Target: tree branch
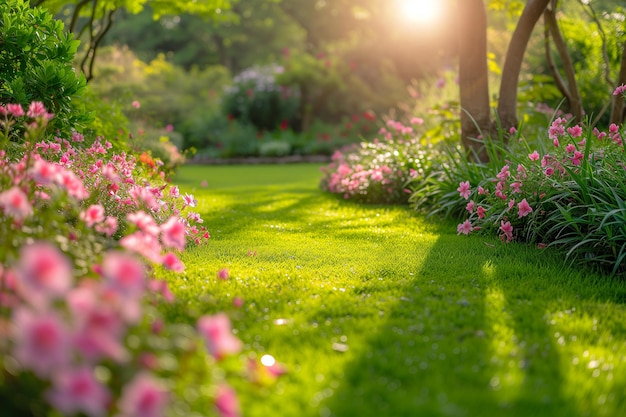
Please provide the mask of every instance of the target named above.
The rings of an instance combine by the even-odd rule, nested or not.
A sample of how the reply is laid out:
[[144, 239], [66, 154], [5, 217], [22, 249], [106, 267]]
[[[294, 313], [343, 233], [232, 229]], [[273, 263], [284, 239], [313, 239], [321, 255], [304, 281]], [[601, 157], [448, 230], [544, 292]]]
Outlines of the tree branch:
[[68, 31], [73, 33], [75, 32], [76, 26], [79, 16], [81, 9], [91, 0], [83, 0], [77, 4], [74, 10]]
[[558, 89], [565, 98], [570, 102], [571, 100], [571, 95], [568, 88], [559, 71], [556, 65], [552, 54], [550, 40], [550, 34], [549, 25], [547, 19], [544, 14], [544, 45], [546, 61], [553, 78]]

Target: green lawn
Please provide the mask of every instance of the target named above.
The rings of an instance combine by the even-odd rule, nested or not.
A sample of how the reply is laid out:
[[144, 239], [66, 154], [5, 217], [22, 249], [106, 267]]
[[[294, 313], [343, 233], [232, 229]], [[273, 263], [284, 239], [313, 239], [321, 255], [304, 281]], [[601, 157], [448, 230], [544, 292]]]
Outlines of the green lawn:
[[[560, 256], [554, 252], [515, 244], [506, 245], [494, 238], [456, 235], [456, 224], [427, 220], [406, 208], [382, 206], [361, 207], [320, 192], [316, 186], [320, 176], [318, 165], [288, 165], [280, 166], [184, 166], [173, 181], [198, 198], [200, 211], [212, 236], [207, 245], [190, 249], [184, 254], [185, 274], [167, 276], [179, 301], [166, 313], [181, 319], [189, 312], [202, 313], [223, 310], [230, 314], [238, 336], [244, 341], [246, 354], [271, 354], [288, 369], [288, 373], [270, 386], [237, 385], [245, 417], [371, 416], [376, 417], [415, 416], [565, 416], [626, 416], [626, 283], [565, 266]], [[228, 281], [217, 280], [216, 272], [228, 267], [231, 277]], [[234, 296], [246, 301], [241, 309], [233, 307]]]

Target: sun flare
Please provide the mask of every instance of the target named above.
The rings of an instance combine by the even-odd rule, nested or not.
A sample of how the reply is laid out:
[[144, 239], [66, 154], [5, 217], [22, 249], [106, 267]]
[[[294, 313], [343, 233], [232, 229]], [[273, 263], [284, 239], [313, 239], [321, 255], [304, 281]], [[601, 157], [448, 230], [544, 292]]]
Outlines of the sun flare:
[[435, 20], [441, 11], [441, 2], [437, 0], [398, 0], [399, 4], [399, 13], [407, 20], [414, 22], [427, 23]]

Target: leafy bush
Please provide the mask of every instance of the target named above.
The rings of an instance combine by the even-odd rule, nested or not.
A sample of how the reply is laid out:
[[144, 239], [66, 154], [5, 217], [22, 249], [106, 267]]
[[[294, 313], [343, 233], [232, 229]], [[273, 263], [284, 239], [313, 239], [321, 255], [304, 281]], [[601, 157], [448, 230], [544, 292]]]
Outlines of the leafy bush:
[[[2, 18], [0, 25], [0, 37], [2, 44], [0, 51], [0, 103], [16, 103], [26, 107], [33, 101], [41, 101], [50, 112], [54, 113], [53, 128], [67, 131], [71, 127], [80, 129], [90, 122], [91, 118], [88, 112], [77, 103], [76, 99], [83, 93], [86, 83], [85, 78], [76, 74], [72, 65], [79, 41], [73, 40], [71, 34], [65, 33], [63, 23], [54, 19], [50, 13], [41, 8], [31, 8], [27, 0], [7, 0], [0, 3], [0, 14]], [[18, 128], [14, 139], [19, 140], [21, 136]]]
[[226, 89], [222, 99], [222, 107], [224, 114], [229, 115], [243, 123], [248, 123], [260, 130], [275, 130], [282, 124], [290, 122], [296, 114], [299, 102], [297, 90], [278, 85], [275, 76], [283, 71], [282, 67], [274, 66], [248, 68], [233, 78], [233, 84]]
[[[170, 63], [161, 55], [148, 63], [141, 62], [129, 49], [109, 47], [100, 51], [96, 67], [96, 75], [90, 84], [96, 96], [110, 105], [121, 108], [131, 121], [136, 131], [141, 130], [148, 132], [155, 126], [159, 129], [168, 129], [167, 136], [179, 149], [202, 148], [214, 140], [210, 133], [212, 129], [211, 123], [218, 118], [222, 119], [219, 101], [223, 86], [230, 83], [230, 76], [226, 68], [219, 66], [208, 67], [202, 70], [196, 68], [186, 71]], [[156, 140], [146, 144], [154, 148], [160, 148], [158, 135]], [[183, 137], [180, 143], [173, 139], [178, 136]]]
[[156, 307], [160, 303], [174, 301], [165, 281], [154, 279], [154, 272], [163, 268], [179, 272], [185, 268], [177, 256], [190, 241], [200, 243], [209, 236], [200, 226], [200, 216], [190, 211], [197, 204], [193, 196], [180, 194], [177, 187], [160, 184], [160, 172], [126, 154], [110, 154], [110, 143], [97, 141], [85, 150], [73, 146], [85, 139], [78, 133], [67, 139], [46, 137], [44, 133], [51, 117], [41, 103], [31, 103], [27, 113], [17, 104], [0, 106], [4, 129], [0, 138], [0, 150], [7, 144], [12, 129], [23, 128], [29, 139], [21, 157], [10, 159], [3, 149], [0, 153], [0, 243], [0, 388], [4, 414], [25, 416], [73, 415], [100, 416], [129, 415], [236, 415], [238, 407], [234, 392], [224, 382], [229, 355], [241, 350], [241, 342], [232, 335], [228, 318], [220, 313], [199, 317], [195, 325], [166, 323]]
[[[333, 161], [329, 166], [323, 168], [324, 175], [320, 185], [323, 190], [340, 195], [344, 198], [363, 203], [404, 203], [408, 201], [410, 191], [406, 187], [411, 178], [428, 176], [437, 159], [438, 151], [432, 146], [423, 144], [415, 134], [412, 127], [406, 126], [396, 121], [391, 120], [386, 123], [391, 130], [384, 128], [379, 132], [384, 135], [383, 139], [351, 145], [341, 151], [337, 151], [332, 157]], [[420, 123], [420, 119], [414, 119], [416, 126]]]

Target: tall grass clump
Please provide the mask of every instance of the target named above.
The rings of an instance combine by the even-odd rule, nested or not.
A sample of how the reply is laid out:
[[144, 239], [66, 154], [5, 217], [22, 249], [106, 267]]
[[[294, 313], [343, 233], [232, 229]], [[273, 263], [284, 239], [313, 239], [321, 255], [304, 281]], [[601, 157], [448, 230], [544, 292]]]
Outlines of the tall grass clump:
[[466, 161], [458, 147], [449, 152], [449, 159], [433, 170], [430, 176], [415, 178], [411, 185], [413, 192], [409, 202], [417, 209], [434, 213], [440, 213], [463, 220], [456, 229], [460, 235], [477, 232], [497, 234], [503, 242], [520, 241], [536, 244], [540, 247], [553, 246], [563, 249], [569, 262], [591, 265], [614, 274], [625, 274], [626, 267], [626, 164], [623, 128], [613, 124], [604, 132], [583, 123], [573, 125], [565, 117], [557, 117], [547, 129], [548, 144], [531, 142], [515, 130], [500, 134], [500, 140], [504, 134], [509, 135], [509, 146], [503, 148], [502, 141], [486, 138], [485, 143], [490, 156], [490, 163], [477, 164]]

